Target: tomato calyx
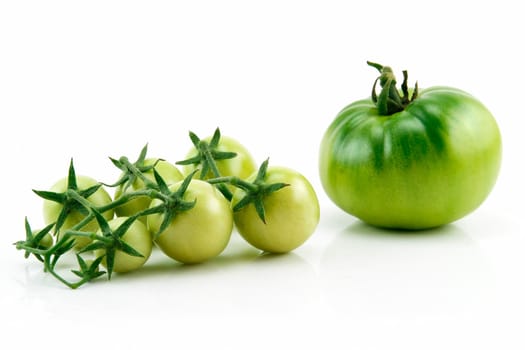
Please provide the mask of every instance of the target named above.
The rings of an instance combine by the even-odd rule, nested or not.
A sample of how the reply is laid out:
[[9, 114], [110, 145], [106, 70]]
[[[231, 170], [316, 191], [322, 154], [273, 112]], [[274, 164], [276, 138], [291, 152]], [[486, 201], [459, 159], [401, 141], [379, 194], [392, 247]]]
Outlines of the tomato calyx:
[[105, 271], [99, 271], [99, 267], [104, 257], [105, 256], [101, 256], [92, 261], [88, 261], [84, 260], [80, 254], [76, 254], [77, 260], [78, 265], [80, 269], [78, 270], [71, 270], [74, 274], [81, 278], [81, 281], [85, 280], [89, 281], [97, 278], [105, 274]]
[[[79, 253], [83, 253], [103, 249], [105, 253], [101, 258], [105, 257], [108, 275], [108, 279], [111, 279], [115, 261], [115, 255], [117, 251], [121, 251], [131, 256], [139, 257], [143, 257], [143, 255], [121, 239], [138, 217], [138, 215], [129, 217], [120, 225], [116, 229], [112, 230], [109, 225], [108, 221], [97, 211], [93, 209], [93, 213], [99, 225], [102, 235], [97, 235], [87, 234], [95, 241], [83, 248]], [[79, 273], [97, 273], [93, 270], [90, 270], [85, 263], [83, 264], [79, 262], [79, 266], [81, 267], [81, 271], [76, 271]], [[83, 235], [87, 233], [75, 232], [76, 235]], [[77, 260], [79, 255], [77, 253]]]
[[118, 159], [119, 160], [109, 157], [113, 164], [118, 168], [123, 171], [123, 173], [117, 182], [111, 185], [105, 185], [109, 187], [114, 187], [122, 185], [124, 191], [138, 179], [142, 180], [146, 187], [147, 188], [157, 188], [157, 185], [148, 179], [144, 174], [145, 173], [155, 168], [158, 162], [163, 159], [157, 159], [153, 164], [149, 165], [144, 164], [146, 157], [148, 144], [146, 144], [142, 149], [137, 160], [132, 164], [127, 157], [123, 156]]
[[137, 213], [137, 216], [156, 214], [163, 214], [163, 220], [158, 231], [154, 235], [155, 240], [167, 228], [176, 215], [182, 212], [192, 209], [196, 203], [196, 199], [192, 201], [188, 201], [184, 199], [184, 195], [193, 177], [197, 170], [194, 171], [186, 177], [176, 191], [171, 191], [166, 183], [157, 171], [153, 169], [155, 178], [159, 187], [159, 192], [155, 194], [155, 198], [159, 199], [162, 203], [156, 206], [146, 209], [141, 212]]
[[[408, 74], [406, 70], [403, 71], [403, 81], [401, 86], [402, 96], [400, 94], [396, 86], [397, 82], [393, 71], [390, 67], [367, 61], [368, 65], [375, 68], [380, 72], [380, 76], [374, 81], [371, 94], [372, 100], [376, 105], [378, 110], [378, 114], [384, 116], [389, 116], [403, 110], [418, 97], [418, 84], [416, 80], [414, 89], [411, 96], [410, 96], [408, 88]], [[376, 87], [378, 80], [382, 89], [378, 96], [376, 92]]]
[[222, 183], [228, 183], [244, 191], [247, 194], [233, 207], [233, 211], [238, 211], [250, 204], [253, 204], [258, 215], [262, 222], [266, 224], [264, 201], [265, 198], [275, 192], [289, 185], [285, 183], [266, 183], [266, 180], [265, 180], [269, 162], [267, 158], [260, 166], [255, 179], [252, 183], [233, 176], [231, 177], [225, 177], [208, 180], [211, 184]]
[[54, 225], [55, 224], [50, 224], [41, 230], [35, 235], [32, 230], [28, 221], [27, 217], [25, 217], [25, 222], [26, 240], [22, 241], [15, 242], [14, 244], [18, 250], [25, 250], [24, 257], [27, 259], [32, 253], [40, 262], [44, 261], [43, 257], [44, 251], [48, 248], [43, 243], [44, 237], [50, 232]]
[[[215, 178], [222, 177], [216, 163], [217, 160], [231, 159], [238, 155], [234, 152], [226, 152], [218, 150], [221, 135], [219, 127], [218, 129], [217, 127], [210, 141], [201, 140], [196, 134], [190, 131], [189, 136], [197, 152], [196, 156], [180, 161], [176, 162], [177, 165], [193, 165], [200, 166], [200, 179], [203, 180], [210, 174]], [[222, 183], [218, 183], [218, 188], [225, 197], [230, 201], [233, 195], [230, 190]]]
[[[67, 218], [73, 211], [77, 211], [86, 217], [89, 216], [89, 211], [81, 201], [85, 200], [87, 203], [87, 198], [96, 192], [102, 185], [100, 183], [83, 190], [79, 190], [77, 183], [77, 178], [73, 163], [73, 159], [71, 159], [68, 172], [67, 185], [67, 190], [64, 192], [58, 192], [35, 190], [33, 192], [44, 199], [56, 202], [62, 205], [62, 208], [54, 225], [54, 229], [55, 235], [60, 230]], [[86, 224], [90, 220], [84, 220]]]

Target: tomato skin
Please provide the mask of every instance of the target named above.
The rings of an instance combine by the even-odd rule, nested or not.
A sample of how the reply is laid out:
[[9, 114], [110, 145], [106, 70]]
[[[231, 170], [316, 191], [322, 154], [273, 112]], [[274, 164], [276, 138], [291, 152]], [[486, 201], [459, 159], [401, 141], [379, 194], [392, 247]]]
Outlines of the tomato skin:
[[[216, 165], [221, 176], [236, 176], [242, 179], [244, 179], [251, 175], [258, 168], [250, 152], [239, 142], [237, 140], [227, 136], [221, 136], [219, 143], [217, 147], [217, 151], [224, 152], [235, 152], [237, 155], [233, 158], [228, 159], [216, 160]], [[186, 176], [201, 166], [199, 165], [190, 164], [183, 167], [183, 171]], [[197, 151], [194, 146], [187, 154], [187, 158], [191, 158], [197, 155]], [[215, 177], [210, 171], [204, 179], [207, 179]], [[209, 143], [213, 137], [209, 136], [202, 140]], [[196, 171], [195, 178], [200, 178], [200, 171]]]
[[[153, 245], [150, 233], [141, 221], [135, 220], [122, 237], [123, 241], [128, 244], [142, 255], [142, 257], [136, 256], [132, 256], [122, 251], [118, 250], [115, 253], [113, 272], [123, 273], [132, 271], [138, 269], [144, 265], [151, 255]], [[112, 230], [116, 230], [120, 225], [126, 221], [127, 217], [117, 217], [107, 222]], [[105, 250], [99, 249], [94, 251], [95, 257], [97, 258], [105, 254]], [[105, 258], [101, 263], [106, 267], [107, 267]], [[102, 234], [99, 230], [97, 234], [101, 235]]]
[[461, 218], [474, 210], [485, 200], [496, 181], [500, 166], [502, 149], [500, 132], [496, 122], [489, 110], [472, 96], [458, 89], [447, 87], [433, 87], [420, 92], [418, 97], [402, 111], [389, 116], [379, 116], [375, 104], [369, 99], [354, 102], [341, 111], [326, 131], [321, 143], [319, 159], [320, 178], [326, 192], [333, 202], [345, 211], [372, 225], [389, 228], [408, 229], [423, 229], [443, 225]]
[[[44, 200], [43, 205], [43, 211], [44, 221], [46, 225], [56, 222], [62, 209], [62, 204], [48, 200]], [[107, 191], [101, 186], [97, 191], [86, 199], [97, 207], [105, 206], [111, 202], [111, 198]], [[65, 230], [73, 227], [86, 217], [78, 211], [73, 211], [67, 217], [58, 234], [57, 241]], [[76, 175], [78, 190], [84, 190], [98, 184], [96, 180], [90, 177], [81, 175]], [[65, 177], [56, 182], [49, 191], [63, 193], [67, 190], [68, 179]], [[87, 232], [96, 232], [99, 227], [95, 219], [93, 219], [80, 230]], [[76, 237], [75, 248], [80, 249], [92, 241], [85, 237]], [[101, 214], [107, 221], [114, 217], [114, 210], [108, 210]]]
[[[155, 169], [168, 185], [181, 181], [183, 179], [183, 175], [177, 167], [170, 162], [153, 158], [144, 159], [144, 166], [148, 166], [153, 165], [156, 161]], [[147, 196], [142, 196], [134, 198], [122, 205], [118, 206], [115, 210], [116, 216], [121, 216], [128, 217], [148, 208], [151, 202], [151, 198]], [[130, 192], [145, 189], [144, 182], [140, 179], [136, 179], [131, 185], [126, 188], [125, 192]], [[116, 188], [114, 198], [116, 200], [122, 196], [123, 192], [123, 186], [121, 185]], [[143, 174], [150, 181], [155, 182], [153, 171], [149, 170]], [[140, 217], [139, 220], [146, 224], [146, 217]]]
[[[233, 215], [230, 207], [230, 203], [215, 187], [204, 181], [193, 179], [190, 183], [182, 199], [189, 202], [196, 200], [194, 207], [188, 210], [176, 214], [167, 228], [155, 240], [156, 245], [168, 256], [180, 262], [190, 264], [203, 262], [220, 254], [227, 247], [233, 228]], [[163, 219], [161, 214], [148, 215], [147, 221], [149, 230], [153, 233], [158, 232]], [[175, 191], [179, 188], [182, 182], [170, 186], [170, 190]], [[160, 204], [160, 200], [156, 199], [151, 202], [151, 207]]]
[[[248, 205], [239, 210], [234, 212], [234, 220], [237, 230], [244, 239], [253, 246], [264, 251], [274, 253], [284, 253], [294, 250], [305, 242], [315, 230], [320, 218], [320, 208], [317, 196], [309, 181], [302, 175], [294, 170], [284, 167], [274, 166], [268, 168], [265, 179], [265, 183], [285, 183], [289, 185], [266, 196], [263, 201], [265, 212], [265, 223], [260, 219], [253, 204]], [[243, 198], [246, 192], [239, 189], [234, 192], [232, 203], [232, 208]], [[258, 174], [254, 174], [246, 180], [251, 183]]]

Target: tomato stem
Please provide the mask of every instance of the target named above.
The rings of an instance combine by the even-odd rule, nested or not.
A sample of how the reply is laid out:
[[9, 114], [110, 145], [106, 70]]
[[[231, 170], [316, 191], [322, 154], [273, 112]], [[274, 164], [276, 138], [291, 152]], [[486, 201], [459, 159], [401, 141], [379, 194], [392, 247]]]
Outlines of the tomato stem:
[[241, 189], [246, 192], [252, 191], [256, 191], [258, 188], [258, 186], [249, 182], [246, 181], [236, 176], [226, 176], [224, 177], [218, 177], [206, 180], [209, 183], [214, 185], [221, 184], [229, 184], [233, 186]]
[[[110, 158], [114, 165], [123, 171], [123, 174], [115, 184], [109, 185], [100, 182], [86, 189], [79, 188], [72, 158], [69, 166], [67, 180], [67, 189], [63, 192], [33, 190], [34, 193], [43, 199], [59, 203], [62, 208], [55, 222], [48, 225], [37, 233], [33, 233], [26, 216], [25, 223], [26, 239], [13, 243], [17, 250], [23, 250], [25, 259], [32, 255], [43, 264], [43, 270], [68, 287], [74, 289], [106, 273], [110, 280], [113, 270], [114, 260], [116, 251], [121, 251], [132, 256], [142, 257], [141, 253], [132, 246], [123, 241], [122, 237], [135, 220], [140, 217], [152, 214], [164, 215], [162, 225], [155, 237], [157, 237], [178, 213], [193, 208], [196, 202], [184, 200], [184, 194], [192, 178], [195, 173], [190, 174], [176, 192], [172, 192], [166, 182], [155, 169], [156, 162], [150, 165], [144, 165], [147, 148], [147, 144], [142, 150], [138, 160], [132, 164], [127, 157], [122, 157], [118, 160]], [[158, 206], [145, 209], [128, 218], [116, 229], [110, 229], [107, 219], [101, 214], [124, 204], [141, 195], [162, 201]], [[123, 195], [107, 204], [98, 206], [86, 199], [102, 186], [114, 187], [121, 185], [124, 189], [136, 180], [142, 180], [147, 188], [142, 190], [132, 191], [124, 191]], [[73, 281], [57, 267], [58, 262], [65, 256], [76, 248], [75, 238], [89, 238], [91, 242], [75, 253], [77, 258], [78, 269], [69, 271], [80, 278]], [[82, 219], [67, 230], [62, 227], [69, 215], [74, 212], [82, 214]], [[89, 264], [82, 258], [81, 254], [89, 254], [94, 250], [105, 250], [104, 254]], [[85, 231], [85, 226], [96, 220], [102, 233]], [[55, 232], [55, 239], [50, 246], [44, 242], [45, 235]], [[149, 180], [143, 173], [153, 171], [155, 181]], [[99, 266], [103, 259], [106, 263], [105, 271], [99, 271]], [[222, 153], [223, 157], [232, 155]]]
[[[397, 82], [393, 71], [390, 67], [367, 61], [368, 65], [375, 68], [380, 72], [380, 76], [375, 80], [372, 89], [372, 101], [376, 104], [379, 115], [386, 116], [392, 115], [403, 110], [418, 97], [418, 83], [416, 82], [412, 96], [410, 96], [407, 83], [408, 79], [408, 74], [406, 70], [403, 71], [403, 81], [401, 87], [402, 97], [396, 86]], [[382, 89], [378, 96], [376, 92], [376, 87], [378, 80]]]
[[[217, 178], [221, 177], [216, 161], [234, 158], [238, 155], [233, 152], [220, 151], [218, 148], [221, 136], [219, 127], [218, 129], [217, 127], [210, 141], [201, 140], [196, 134], [190, 131], [189, 136], [197, 151], [197, 155], [188, 159], [176, 162], [179, 165], [191, 165], [200, 166], [200, 179], [203, 180], [209, 177]], [[221, 192], [225, 198], [231, 201], [233, 195], [224, 183], [217, 182], [217, 187]]]
[[146, 188], [157, 188], [157, 184], [149, 180], [144, 174], [145, 173], [153, 169], [161, 159], [157, 159], [153, 164], [149, 165], [144, 164], [146, 157], [148, 145], [146, 144], [142, 149], [137, 160], [132, 164], [127, 157], [123, 156], [118, 159], [119, 160], [109, 157], [113, 164], [123, 172], [121, 176], [117, 182], [111, 185], [105, 184], [106, 186], [111, 187], [122, 186], [123, 192], [139, 178], [144, 184]]

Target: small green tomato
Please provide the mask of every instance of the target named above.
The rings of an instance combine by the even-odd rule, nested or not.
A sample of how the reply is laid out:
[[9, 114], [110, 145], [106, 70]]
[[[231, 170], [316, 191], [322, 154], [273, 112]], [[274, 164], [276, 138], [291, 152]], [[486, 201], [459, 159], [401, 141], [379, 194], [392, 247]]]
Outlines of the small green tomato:
[[[229, 202], [215, 187], [204, 181], [192, 179], [183, 196], [183, 200], [188, 202], [195, 201], [194, 208], [176, 214], [167, 228], [157, 236], [155, 242], [166, 255], [182, 263], [200, 263], [217, 256], [224, 250], [229, 241], [233, 227], [233, 216]], [[158, 232], [163, 220], [163, 214], [152, 214], [147, 217], [148, 227], [152, 233]], [[182, 182], [169, 186], [171, 191], [175, 191], [181, 186]], [[151, 208], [160, 204], [160, 200], [154, 199], [151, 204]]]
[[[151, 236], [147, 228], [141, 221], [135, 220], [122, 237], [122, 240], [140, 253], [143, 257], [133, 256], [119, 250], [118, 249], [115, 253], [113, 272], [123, 273], [132, 271], [138, 269], [144, 265], [151, 255], [153, 243], [152, 242]], [[118, 217], [108, 222], [108, 223], [111, 230], [115, 230], [126, 221], [127, 217]], [[106, 251], [103, 249], [97, 249], [94, 252], [96, 258], [105, 255]], [[107, 267], [106, 259], [103, 259], [101, 264]], [[101, 230], [97, 234], [102, 235]]]
[[[249, 204], [234, 212], [234, 219], [237, 230], [244, 239], [253, 246], [266, 252], [279, 253], [285, 253], [293, 250], [300, 246], [310, 237], [317, 227], [320, 217], [320, 207], [315, 191], [307, 179], [295, 170], [283, 167], [269, 167], [264, 178], [264, 182], [269, 184], [278, 183], [283, 183], [288, 185], [262, 198], [265, 214], [265, 222], [262, 221], [253, 204]], [[243, 190], [239, 189], [234, 192], [232, 207], [234, 207], [244, 198], [245, 194]], [[252, 182], [258, 177], [256, 172], [245, 181]]]

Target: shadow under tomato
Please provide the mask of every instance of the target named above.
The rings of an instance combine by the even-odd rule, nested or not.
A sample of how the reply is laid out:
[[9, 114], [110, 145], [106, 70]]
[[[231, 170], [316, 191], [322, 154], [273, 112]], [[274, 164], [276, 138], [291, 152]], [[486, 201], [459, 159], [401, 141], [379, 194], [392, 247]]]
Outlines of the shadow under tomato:
[[379, 227], [371, 225], [357, 219], [344, 230], [350, 234], [355, 234], [374, 235], [381, 236], [385, 235], [396, 236], [403, 236], [426, 237], [440, 235], [447, 235], [456, 233], [457, 235], [459, 230], [457, 226], [453, 223], [446, 225], [424, 229], [400, 229]]
[[157, 246], [152, 252], [150, 257], [144, 266], [137, 270], [127, 273], [115, 274], [119, 279], [150, 278], [155, 278], [159, 275], [182, 276], [185, 274], [204, 274], [211, 273], [216, 270], [222, 270], [231, 268], [261, 259], [266, 260], [278, 259], [279, 255], [287, 255], [285, 254], [270, 254], [262, 252], [250, 245], [240, 237], [238, 233], [234, 231], [228, 245], [222, 253], [215, 257], [202, 262], [193, 264], [181, 263], [167, 256]]
[[339, 232], [327, 246], [321, 258], [320, 273], [323, 297], [336, 313], [345, 314], [356, 314], [362, 317], [396, 317], [400, 315], [413, 316], [438, 315], [471, 312], [488, 294], [494, 282], [487, 262], [475, 240], [465, 233], [460, 226], [453, 224], [427, 230], [417, 231], [380, 229], [361, 222], [354, 222], [345, 229]]
[[139, 293], [148, 293], [147, 303], [149, 308], [156, 310], [156, 317], [170, 318], [174, 309], [178, 315], [205, 315], [209, 318], [237, 315], [255, 314], [260, 315], [271, 314], [277, 310], [281, 313], [301, 313], [308, 309], [305, 305], [318, 303], [319, 294], [318, 279], [312, 266], [299, 255], [293, 252], [282, 254], [267, 254], [248, 246], [246, 242], [234, 246], [215, 258], [200, 264], [188, 265], [176, 262], [162, 255], [162, 251], [157, 251], [143, 268], [132, 273], [115, 275], [110, 283], [102, 283], [94, 289], [128, 290], [132, 289]]
[[155, 278], [159, 275], [180, 275], [188, 273], [206, 273], [218, 269], [224, 269], [234, 265], [240, 264], [246, 261], [250, 261], [257, 258], [260, 253], [248, 248], [237, 252], [224, 253], [214, 258], [198, 263], [193, 264], [181, 263], [165, 255], [160, 249], [152, 252], [152, 255], [145, 265], [138, 270], [123, 274], [119, 274], [119, 278]]

